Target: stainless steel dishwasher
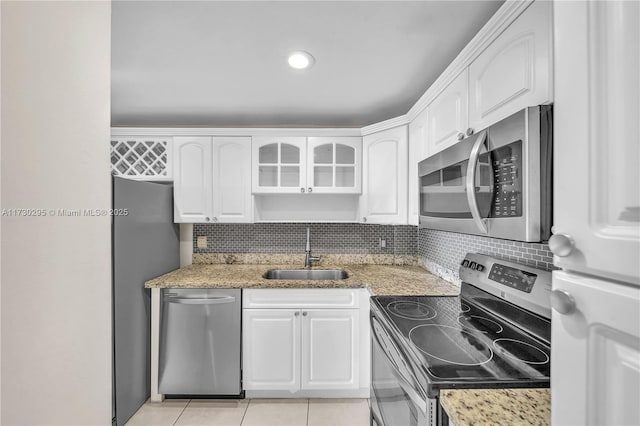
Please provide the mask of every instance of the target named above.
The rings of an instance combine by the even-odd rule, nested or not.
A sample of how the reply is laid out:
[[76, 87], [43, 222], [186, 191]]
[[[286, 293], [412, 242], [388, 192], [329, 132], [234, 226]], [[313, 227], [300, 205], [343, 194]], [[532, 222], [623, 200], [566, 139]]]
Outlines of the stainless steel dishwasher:
[[241, 289], [164, 289], [162, 293], [162, 305], [159, 370], [159, 392], [168, 395], [198, 395], [237, 396], [241, 394]]

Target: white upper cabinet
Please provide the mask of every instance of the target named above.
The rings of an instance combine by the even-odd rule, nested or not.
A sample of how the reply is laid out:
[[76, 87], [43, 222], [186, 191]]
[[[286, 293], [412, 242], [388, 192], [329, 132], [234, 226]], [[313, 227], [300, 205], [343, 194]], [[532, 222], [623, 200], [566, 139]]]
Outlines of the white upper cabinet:
[[427, 108], [427, 134], [425, 152], [425, 158], [439, 152], [463, 139], [468, 127], [468, 72], [466, 68], [431, 102]]
[[212, 200], [212, 137], [175, 137], [173, 141], [174, 173], [174, 223], [209, 223], [213, 217]]
[[612, 1], [608, 2], [558, 2], [555, 7], [556, 101], [554, 108], [554, 233], [550, 241], [550, 246], [555, 255], [555, 265], [562, 268], [640, 285], [640, 172], [638, 165], [640, 154], [637, 132], [640, 109], [640, 6], [639, 2]]
[[363, 193], [360, 199], [360, 214], [363, 222], [369, 223], [392, 224], [407, 224], [408, 145], [407, 126], [405, 125], [368, 135], [363, 138]]
[[213, 222], [233, 223], [232, 222], [252, 222], [251, 169], [251, 137], [213, 137]]
[[179, 223], [251, 222], [252, 205], [251, 192], [251, 137], [175, 137], [173, 145], [174, 169], [174, 222]]
[[409, 125], [409, 149], [408, 147], [409, 162], [408, 177], [409, 175], [408, 190], [408, 201], [409, 205], [408, 220], [408, 225], [419, 225], [419, 190], [418, 167], [418, 163], [426, 157], [427, 123], [427, 111], [426, 109], [413, 119]]
[[252, 183], [252, 193], [306, 193], [306, 137], [254, 137], [252, 145], [252, 162], [253, 166]]
[[307, 193], [330, 193], [334, 194], [341, 193], [352, 194], [361, 192], [361, 138], [357, 137], [309, 137], [307, 145], [308, 158], [307, 163]]
[[361, 137], [253, 137], [253, 177], [252, 192], [256, 194], [285, 193], [355, 194], [361, 193]]
[[550, 103], [553, 99], [552, 86], [552, 2], [539, 0], [533, 3], [485, 50], [473, 62], [469, 68], [469, 127], [476, 132], [528, 106]]

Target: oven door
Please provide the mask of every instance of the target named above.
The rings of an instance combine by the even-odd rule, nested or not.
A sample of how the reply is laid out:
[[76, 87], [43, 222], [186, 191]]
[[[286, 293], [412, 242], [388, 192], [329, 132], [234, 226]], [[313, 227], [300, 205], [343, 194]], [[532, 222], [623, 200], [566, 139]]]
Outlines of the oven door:
[[435, 404], [436, 400], [430, 400], [426, 398], [409, 371], [397, 347], [378, 320], [373, 315], [371, 319], [372, 345], [372, 359], [371, 366], [372, 370], [371, 389], [371, 410], [372, 424], [379, 426], [435, 426], [436, 422]]

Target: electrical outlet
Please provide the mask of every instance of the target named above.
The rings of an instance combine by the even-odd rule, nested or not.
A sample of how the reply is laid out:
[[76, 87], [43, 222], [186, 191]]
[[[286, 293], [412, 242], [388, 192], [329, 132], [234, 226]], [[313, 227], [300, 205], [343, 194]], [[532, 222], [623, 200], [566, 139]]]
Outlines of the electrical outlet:
[[207, 236], [198, 236], [197, 239], [197, 248], [202, 249], [206, 249], [207, 247]]
[[381, 238], [379, 240], [379, 247], [382, 248], [386, 248], [386, 240]]

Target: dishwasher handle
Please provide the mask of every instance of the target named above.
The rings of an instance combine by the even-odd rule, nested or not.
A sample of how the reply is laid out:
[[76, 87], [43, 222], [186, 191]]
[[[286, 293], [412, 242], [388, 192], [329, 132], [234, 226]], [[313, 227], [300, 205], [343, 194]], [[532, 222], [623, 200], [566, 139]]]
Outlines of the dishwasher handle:
[[170, 303], [182, 304], [203, 305], [208, 305], [221, 304], [234, 303], [236, 299], [234, 296], [225, 296], [209, 297], [195, 298], [181, 297], [169, 296], [164, 299]]

